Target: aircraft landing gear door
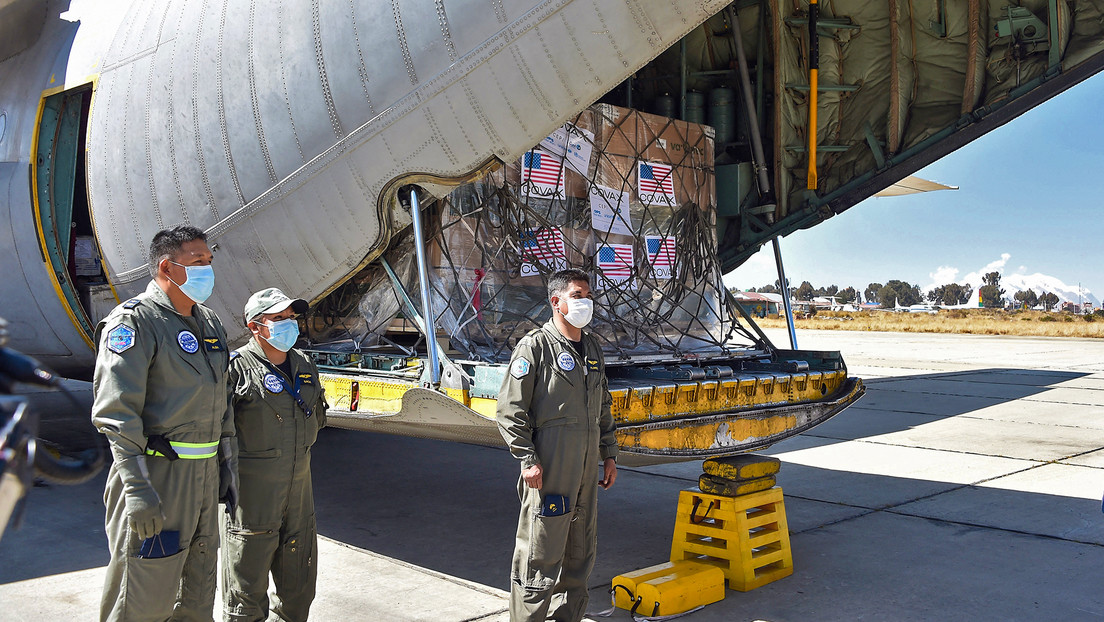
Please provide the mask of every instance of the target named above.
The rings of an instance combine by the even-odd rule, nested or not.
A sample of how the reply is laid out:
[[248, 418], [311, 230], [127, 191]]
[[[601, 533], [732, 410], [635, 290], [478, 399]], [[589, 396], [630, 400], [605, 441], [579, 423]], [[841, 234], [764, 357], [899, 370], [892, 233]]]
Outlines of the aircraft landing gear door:
[[115, 303], [115, 297], [105, 276], [88, 209], [85, 156], [87, 122], [93, 87], [89, 84], [75, 89], [47, 95], [42, 99], [34, 155], [34, 207], [40, 243], [58, 294], [74, 324], [80, 329], [90, 347], [94, 347], [91, 338], [95, 324]]

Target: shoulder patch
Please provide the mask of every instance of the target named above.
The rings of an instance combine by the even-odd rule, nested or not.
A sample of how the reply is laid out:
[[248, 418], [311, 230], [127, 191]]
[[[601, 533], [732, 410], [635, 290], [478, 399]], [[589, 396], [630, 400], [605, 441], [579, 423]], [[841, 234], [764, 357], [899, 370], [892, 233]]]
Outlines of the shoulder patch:
[[241, 356], [239, 352], [235, 350], [236, 351], [232, 351], [229, 355], [229, 360], [232, 361], [240, 356]]
[[129, 310], [134, 308], [141, 304], [141, 298], [132, 298], [123, 303], [122, 307]]
[[525, 357], [519, 357], [511, 364], [510, 373], [514, 378], [519, 379], [523, 378], [530, 372], [531, 364]]
[[115, 353], [119, 354], [131, 348], [134, 344], [136, 334], [136, 330], [126, 325], [120, 324], [114, 328], [108, 333], [107, 340], [107, 348]]

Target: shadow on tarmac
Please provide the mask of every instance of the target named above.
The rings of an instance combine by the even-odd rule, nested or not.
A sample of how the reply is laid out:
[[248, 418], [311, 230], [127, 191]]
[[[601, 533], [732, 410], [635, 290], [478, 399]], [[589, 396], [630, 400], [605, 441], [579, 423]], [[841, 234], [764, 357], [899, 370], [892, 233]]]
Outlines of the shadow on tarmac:
[[[1104, 536], [1099, 501], [941, 481], [884, 476], [786, 463], [778, 479], [785, 491], [795, 568], [794, 576], [745, 594], [728, 592], [734, 608], [765, 619], [836, 619], [869, 616], [879, 619], [922, 619], [955, 611], [958, 618], [998, 619], [997, 611], [1020, 613], [1004, 619], [1031, 618], [1033, 613], [1081, 615], [1104, 611], [1095, 580], [1104, 562]], [[517, 463], [506, 450], [335, 429], [326, 429], [315, 446], [313, 467], [319, 534], [419, 567], [506, 590], [517, 515]], [[855, 438], [886, 434], [1009, 401], [1032, 397], [1087, 374], [1011, 369], [984, 370], [875, 380], [860, 407], [884, 413], [865, 418], [853, 407], [807, 435], [776, 445], [775, 450], [829, 445]], [[22, 530], [8, 530], [0, 544], [0, 584], [106, 565], [108, 557], [103, 534], [102, 476], [77, 488], [55, 486], [32, 489]], [[607, 586], [615, 575], [667, 560], [679, 491], [695, 487], [701, 463], [695, 462], [658, 467], [622, 468], [615, 488], [599, 492], [599, 554], [591, 586]], [[1042, 463], [1023, 460], [1026, 469]]]

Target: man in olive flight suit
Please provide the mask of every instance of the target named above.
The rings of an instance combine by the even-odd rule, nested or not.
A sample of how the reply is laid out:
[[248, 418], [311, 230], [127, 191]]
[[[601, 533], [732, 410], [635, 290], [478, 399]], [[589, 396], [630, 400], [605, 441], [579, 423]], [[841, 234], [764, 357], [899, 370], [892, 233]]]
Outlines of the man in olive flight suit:
[[116, 307], [96, 328], [97, 347], [92, 422], [108, 438], [113, 457], [105, 488], [106, 531], [111, 555], [101, 603], [100, 620], [211, 620], [214, 607], [220, 466], [215, 458], [221, 444], [227, 446], [234, 432], [228, 401], [226, 332], [216, 314], [201, 304], [213, 290], [212, 254], [202, 231], [186, 225], [158, 232], [151, 243], [149, 265], [153, 280], [144, 292]]
[[272, 618], [293, 622], [306, 621], [315, 593], [317, 571], [316, 532], [309, 452], [325, 422], [327, 405], [316, 365], [305, 354], [292, 348], [300, 334], [295, 316], [308, 310], [305, 300], [291, 299], [278, 289], [270, 288], [253, 294], [245, 304], [244, 319], [254, 338], [231, 355], [230, 381], [236, 429], [241, 493], [238, 509], [222, 522], [222, 590], [226, 620], [260, 622], [270, 618], [268, 587], [270, 571], [275, 585], [271, 609]]
[[[587, 581], [595, 561], [597, 541], [597, 485], [608, 488], [615, 482], [617, 446], [601, 347], [593, 335], [581, 331], [591, 320], [593, 307], [586, 273], [575, 269], [556, 272], [548, 282], [548, 292], [554, 315], [544, 326], [527, 334], [516, 346], [498, 398], [497, 419], [501, 433], [521, 467], [518, 488], [521, 506], [512, 565], [510, 607], [511, 621], [581, 621], [588, 602]], [[602, 478], [599, 482], [599, 462], [603, 463]]]

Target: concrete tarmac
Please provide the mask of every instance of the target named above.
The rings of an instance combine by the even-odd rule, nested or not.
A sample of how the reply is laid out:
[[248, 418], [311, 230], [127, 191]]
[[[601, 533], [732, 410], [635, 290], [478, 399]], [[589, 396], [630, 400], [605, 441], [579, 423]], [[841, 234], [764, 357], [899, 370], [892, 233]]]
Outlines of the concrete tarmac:
[[[794, 567], [793, 575], [747, 593], [727, 591], [725, 600], [682, 618], [689, 621], [930, 620], [1104, 620], [1104, 517], [1101, 513], [1104, 462], [1104, 341], [1072, 339], [808, 331], [797, 334], [802, 349], [842, 350], [852, 374], [864, 378], [869, 392], [859, 403], [823, 425], [766, 451], [784, 461], [777, 483], [784, 488]], [[321, 535], [319, 593], [312, 612], [315, 620], [504, 621], [516, 513], [516, 464], [505, 450], [338, 430], [324, 430], [314, 453], [317, 517]], [[31, 491], [23, 528], [7, 531], [0, 543], [0, 621], [95, 620], [107, 552], [103, 533], [102, 477], [77, 487], [38, 487]], [[591, 580], [591, 611], [608, 608], [608, 584], [615, 575], [668, 560], [678, 492], [696, 485], [700, 462], [657, 467], [621, 468], [615, 488], [600, 492], [599, 558]], [[632, 620], [628, 613], [618, 609], [608, 620]], [[769, 335], [781, 346], [787, 338], [777, 330]]]

